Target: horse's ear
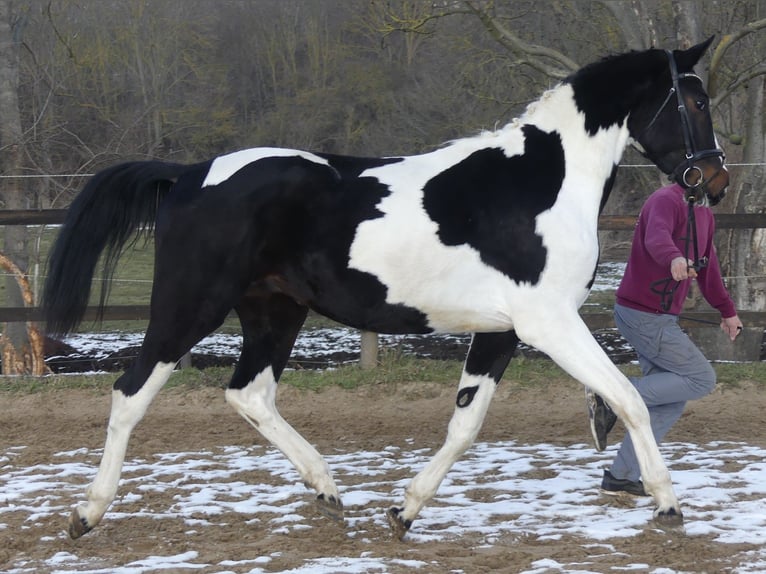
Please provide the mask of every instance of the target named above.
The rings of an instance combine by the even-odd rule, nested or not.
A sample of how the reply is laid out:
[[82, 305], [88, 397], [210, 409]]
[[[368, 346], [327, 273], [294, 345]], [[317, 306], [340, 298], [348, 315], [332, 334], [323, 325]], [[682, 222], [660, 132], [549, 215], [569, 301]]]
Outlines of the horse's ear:
[[685, 50], [674, 50], [674, 55], [677, 67], [679, 72], [691, 72], [700, 59], [712, 42], [715, 36], [711, 36], [710, 38], [700, 43]]

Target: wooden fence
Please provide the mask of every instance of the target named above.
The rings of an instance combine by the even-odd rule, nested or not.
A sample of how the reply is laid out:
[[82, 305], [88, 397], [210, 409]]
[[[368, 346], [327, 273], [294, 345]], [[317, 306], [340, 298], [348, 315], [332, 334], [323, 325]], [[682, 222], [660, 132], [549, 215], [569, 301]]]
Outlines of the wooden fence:
[[[53, 225], [63, 223], [66, 213], [64, 209], [47, 209], [45, 210], [0, 210], [0, 225]], [[740, 214], [719, 214], [715, 215], [717, 230], [732, 229], [766, 228], [766, 213]], [[149, 316], [149, 305], [111, 305], [104, 308], [103, 319], [115, 321], [128, 320], [147, 320]], [[39, 321], [41, 317], [40, 309], [32, 307], [0, 307], [0, 323]], [[604, 215], [599, 218], [599, 231], [630, 231], [635, 227], [637, 215]], [[687, 312], [682, 315], [681, 324], [685, 327], [697, 327], [705, 323], [717, 324], [719, 317], [715, 312]], [[582, 317], [591, 330], [614, 327], [611, 313], [584, 313]], [[373, 366], [376, 361], [376, 339], [374, 334], [364, 334], [362, 338], [365, 342], [362, 353], [364, 366]], [[766, 311], [742, 311], [738, 314], [746, 325], [762, 328], [766, 327]], [[91, 321], [97, 319], [97, 309], [89, 306], [84, 320]]]
[[[39, 210], [0, 210], [0, 225], [51, 225], [64, 223], [67, 210], [63, 209], [41, 209]], [[733, 229], [766, 228], [766, 213], [715, 213], [716, 229]], [[637, 215], [602, 215], [599, 219], [599, 230], [608, 230], [627, 231], [632, 230], [637, 219]]]

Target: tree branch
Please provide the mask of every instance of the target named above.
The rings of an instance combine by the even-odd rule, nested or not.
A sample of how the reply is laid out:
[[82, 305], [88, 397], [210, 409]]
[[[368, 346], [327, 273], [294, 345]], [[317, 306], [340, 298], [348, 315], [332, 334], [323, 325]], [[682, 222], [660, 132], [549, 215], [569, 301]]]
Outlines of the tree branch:
[[434, 13], [418, 14], [419, 10], [412, 10], [411, 13], [400, 15], [396, 14], [389, 6], [385, 6], [384, 11], [386, 20], [378, 30], [385, 36], [395, 32], [405, 32], [426, 35], [433, 33], [425, 27], [431, 22], [449, 16], [470, 14], [469, 10], [461, 9], [452, 9]]
[[759, 65], [754, 67], [748, 71], [737, 76], [733, 82], [721, 90], [712, 100], [713, 109], [719, 105], [742, 85], [760, 76], [766, 75], [766, 63], [762, 63]]
[[731, 34], [724, 35], [719, 43], [714, 50], [709, 70], [708, 89], [708, 93], [712, 99], [719, 100], [717, 91], [718, 92], [720, 80], [720, 68], [723, 57], [728, 49], [735, 43], [745, 37], [766, 27], [766, 19], [761, 19], [747, 24], [737, 31]]
[[[502, 24], [499, 19], [491, 15], [488, 10], [483, 10], [475, 5], [471, 0], [465, 0], [464, 3], [468, 8], [481, 22], [492, 37], [509, 51], [517, 55], [519, 63], [524, 63], [537, 70], [553, 78], [562, 79], [580, 67], [578, 64], [559, 51], [542, 46], [527, 43]], [[551, 60], [560, 66], [551, 66], [543, 60]]]

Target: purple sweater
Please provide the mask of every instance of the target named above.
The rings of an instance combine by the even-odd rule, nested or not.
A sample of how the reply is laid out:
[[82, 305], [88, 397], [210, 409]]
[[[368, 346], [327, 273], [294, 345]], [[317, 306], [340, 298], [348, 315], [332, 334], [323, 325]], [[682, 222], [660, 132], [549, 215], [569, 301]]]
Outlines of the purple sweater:
[[[688, 206], [685, 201], [683, 188], [676, 184], [656, 190], [648, 199], [641, 210], [635, 230], [630, 255], [623, 278], [616, 293], [617, 304], [646, 312], [680, 315], [691, 280], [682, 281], [675, 291], [670, 308], [665, 312], [661, 307], [661, 296], [651, 290], [651, 283], [670, 277], [670, 264], [673, 259], [680, 256], [687, 256], [685, 239], [688, 213]], [[713, 243], [715, 224], [713, 213], [708, 207], [696, 206], [695, 211], [699, 257], [708, 257], [708, 264], [698, 272], [697, 281], [701, 292], [710, 305], [721, 313], [722, 319], [736, 315], [736, 308], [723, 283], [719, 264]], [[694, 260], [693, 245], [690, 239], [688, 258]], [[677, 283], [671, 281], [669, 288]]]

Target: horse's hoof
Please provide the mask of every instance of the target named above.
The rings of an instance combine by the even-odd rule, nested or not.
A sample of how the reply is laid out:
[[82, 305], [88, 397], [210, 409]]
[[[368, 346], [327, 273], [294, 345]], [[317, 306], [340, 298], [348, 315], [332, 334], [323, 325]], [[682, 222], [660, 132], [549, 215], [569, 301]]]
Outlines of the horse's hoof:
[[320, 513], [329, 518], [340, 523], [344, 521], [344, 514], [342, 502], [336, 497], [331, 495], [326, 497], [324, 494], [318, 494], [316, 501], [317, 507]]
[[396, 507], [391, 507], [386, 514], [393, 535], [400, 540], [402, 540], [409, 530], [412, 524], [412, 520], [404, 520], [401, 516], [402, 508]]
[[77, 508], [74, 508], [69, 519], [68, 532], [71, 539], [77, 539], [90, 531], [93, 527], [88, 525], [87, 520], [83, 517], [81, 517]]
[[680, 511], [673, 508], [671, 508], [666, 511], [662, 511], [656, 510], [654, 514], [654, 520], [659, 526], [667, 528], [668, 527], [678, 527], [683, 525], [683, 515]]

